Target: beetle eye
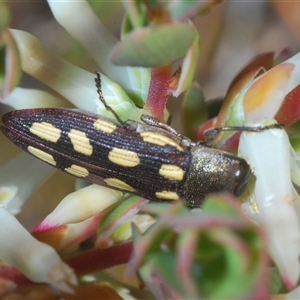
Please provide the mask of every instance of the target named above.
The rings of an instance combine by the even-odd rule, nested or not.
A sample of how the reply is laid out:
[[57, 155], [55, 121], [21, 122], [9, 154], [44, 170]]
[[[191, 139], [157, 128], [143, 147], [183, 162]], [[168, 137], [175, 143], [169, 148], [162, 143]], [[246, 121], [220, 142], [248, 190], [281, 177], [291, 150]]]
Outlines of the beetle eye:
[[252, 173], [250, 167], [245, 161], [241, 161], [239, 164], [239, 168], [236, 172], [235, 176], [235, 180], [237, 183], [237, 184], [234, 189], [234, 192], [235, 196], [239, 197], [240, 196], [244, 193], [246, 188], [249, 181], [252, 176]]

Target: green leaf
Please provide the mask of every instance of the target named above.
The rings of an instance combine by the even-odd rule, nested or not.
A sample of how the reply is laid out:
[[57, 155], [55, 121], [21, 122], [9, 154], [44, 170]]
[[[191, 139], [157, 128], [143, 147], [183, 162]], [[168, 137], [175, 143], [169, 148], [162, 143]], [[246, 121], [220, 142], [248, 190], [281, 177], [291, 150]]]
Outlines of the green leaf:
[[[156, 253], [149, 256], [148, 260], [148, 264], [143, 266], [140, 270], [140, 274], [145, 282], [149, 282], [152, 280], [151, 276], [153, 273], [166, 279], [166, 284], [177, 287], [180, 289], [181, 285], [176, 267], [176, 256], [171, 253]], [[148, 272], [149, 269], [152, 269], [153, 272]]]
[[233, 219], [241, 220], [242, 221], [243, 219], [247, 220], [245, 218], [237, 208], [237, 206], [232, 205], [228, 205], [228, 201], [224, 201], [224, 198], [216, 196], [210, 196], [207, 202], [206, 200], [202, 208], [206, 213], [211, 214], [219, 214], [223, 216], [229, 217]]
[[[195, 37], [191, 46], [187, 52], [183, 60], [182, 67], [181, 75], [179, 79], [178, 86], [176, 90], [173, 94], [173, 96], [177, 97], [178, 96], [183, 92], [187, 90], [191, 85], [194, 77], [198, 62], [200, 50], [200, 38], [198, 32], [196, 28], [194, 28], [195, 30]], [[192, 24], [191, 21], [190, 24]]]
[[0, 4], [0, 34], [2, 34], [3, 30], [9, 26], [9, 23], [11, 18], [10, 11], [6, 2], [7, 1], [1, 1]]
[[186, 93], [183, 101], [182, 118], [183, 134], [188, 137], [192, 138], [194, 132], [198, 126], [205, 122], [208, 118], [208, 112], [203, 93], [200, 87], [197, 83], [193, 83]]
[[[268, 296], [267, 280], [261, 281], [266, 272], [267, 263], [265, 251], [260, 229], [250, 222], [240, 210], [238, 205], [232, 198], [217, 196], [212, 196], [207, 199], [201, 212], [191, 212], [181, 209], [180, 204], [172, 206], [165, 212], [153, 209], [159, 220], [146, 233], [144, 237], [139, 237], [136, 241], [135, 251], [136, 255], [133, 259], [134, 269], [139, 265], [143, 271], [148, 270], [146, 281], [148, 286], [152, 285], [156, 295], [162, 295], [168, 298], [168, 292], [184, 299], [196, 299], [200, 298], [209, 299], [233, 299], [253, 296], [254, 300], [256, 294]], [[159, 278], [160, 286], [153, 286]], [[206, 221], [199, 223], [199, 218]], [[181, 222], [188, 217], [189, 221]]]
[[147, 23], [147, 11], [145, 5], [140, 1], [123, 1], [123, 4], [126, 12], [125, 19], [123, 23], [124, 26], [126, 24], [125, 28], [123, 25], [122, 36], [124, 36], [124, 34], [130, 32], [127, 30], [132, 29], [134, 29], [142, 27], [146, 25]]
[[192, 43], [196, 34], [193, 26], [186, 24], [169, 24], [165, 25], [144, 28], [136, 30], [126, 36], [124, 40], [116, 45], [113, 50], [110, 57], [112, 62], [118, 65], [127, 66], [138, 66], [152, 68], [158, 67], [169, 63], [185, 55]]
[[210, 12], [213, 7], [220, 2], [222, 2], [222, 0], [210, 0], [206, 1], [192, 0], [187, 1], [185, 0], [178, 0], [176, 1], [172, 1], [169, 3], [169, 7], [171, 15], [173, 20], [177, 20], [181, 21], [192, 18], [199, 14], [202, 14]]
[[[270, 289], [272, 294], [275, 294], [283, 291], [280, 290], [284, 287], [283, 284], [283, 283], [280, 277], [280, 275], [278, 271], [279, 270], [274, 267], [271, 267], [269, 273], [270, 271]], [[286, 290], [285, 291], [286, 293]]]
[[103, 217], [99, 224], [98, 229], [98, 233], [101, 233], [101, 235], [108, 236], [115, 230], [115, 228], [119, 226], [135, 215], [138, 211], [138, 206], [145, 202], [145, 200], [137, 196], [133, 196], [123, 201], [114, 209], [108, 214]]
[[[19, 51], [18, 47], [14, 38], [8, 30], [4, 30], [6, 31], [1, 32], [0, 43], [0, 98], [4, 98], [8, 96], [19, 83], [21, 79], [22, 74], [21, 69], [21, 64]], [[1, 3], [0, 8], [1, 10]]]

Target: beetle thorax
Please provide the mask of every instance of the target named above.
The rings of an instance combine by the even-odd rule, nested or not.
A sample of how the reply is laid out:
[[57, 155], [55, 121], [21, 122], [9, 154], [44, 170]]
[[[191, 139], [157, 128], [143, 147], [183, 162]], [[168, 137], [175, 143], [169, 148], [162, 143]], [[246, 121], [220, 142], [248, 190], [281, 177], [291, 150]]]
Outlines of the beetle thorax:
[[211, 148], [197, 145], [191, 149], [191, 159], [190, 166], [184, 188], [184, 200], [187, 205], [193, 207], [199, 207], [207, 194], [215, 193], [223, 191], [227, 191], [237, 196], [243, 193], [251, 176], [251, 171], [249, 166], [245, 160], [226, 152]]

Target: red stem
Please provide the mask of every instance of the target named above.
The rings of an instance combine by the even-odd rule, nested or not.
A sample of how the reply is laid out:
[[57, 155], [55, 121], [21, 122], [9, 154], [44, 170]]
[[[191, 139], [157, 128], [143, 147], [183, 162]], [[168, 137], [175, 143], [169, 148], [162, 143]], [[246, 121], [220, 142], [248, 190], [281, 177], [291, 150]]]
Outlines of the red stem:
[[121, 264], [127, 263], [129, 260], [133, 251], [133, 246], [132, 242], [128, 242], [103, 249], [97, 249], [97, 248], [89, 250], [66, 259], [65, 261], [70, 267], [74, 269], [75, 273], [79, 276], [87, 274]]
[[145, 107], [146, 110], [150, 112], [151, 115], [162, 121], [167, 121], [163, 119], [167, 100], [170, 94], [169, 82], [170, 78], [170, 70], [171, 68], [169, 64], [160, 68], [154, 69], [151, 72], [151, 79], [148, 96]]

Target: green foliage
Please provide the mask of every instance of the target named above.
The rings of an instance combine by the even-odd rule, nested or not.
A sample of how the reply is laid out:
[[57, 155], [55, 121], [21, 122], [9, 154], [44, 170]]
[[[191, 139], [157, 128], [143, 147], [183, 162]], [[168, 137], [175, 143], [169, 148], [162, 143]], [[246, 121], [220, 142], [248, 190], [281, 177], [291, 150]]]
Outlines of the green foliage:
[[[181, 298], [198, 298], [213, 299], [226, 298], [230, 299], [254, 295], [260, 279], [267, 266], [267, 261], [265, 260], [264, 245], [260, 230], [243, 215], [231, 198], [215, 196], [208, 198], [202, 210], [190, 211], [179, 205], [175, 208], [162, 213], [160, 211], [152, 212], [158, 216], [158, 221], [146, 234], [143, 238], [137, 238], [135, 263], [140, 262], [141, 274], [143, 278], [155, 295], [163, 293], [164, 289], [170, 290]], [[157, 280], [161, 281], [161, 289], [153, 283]]]

